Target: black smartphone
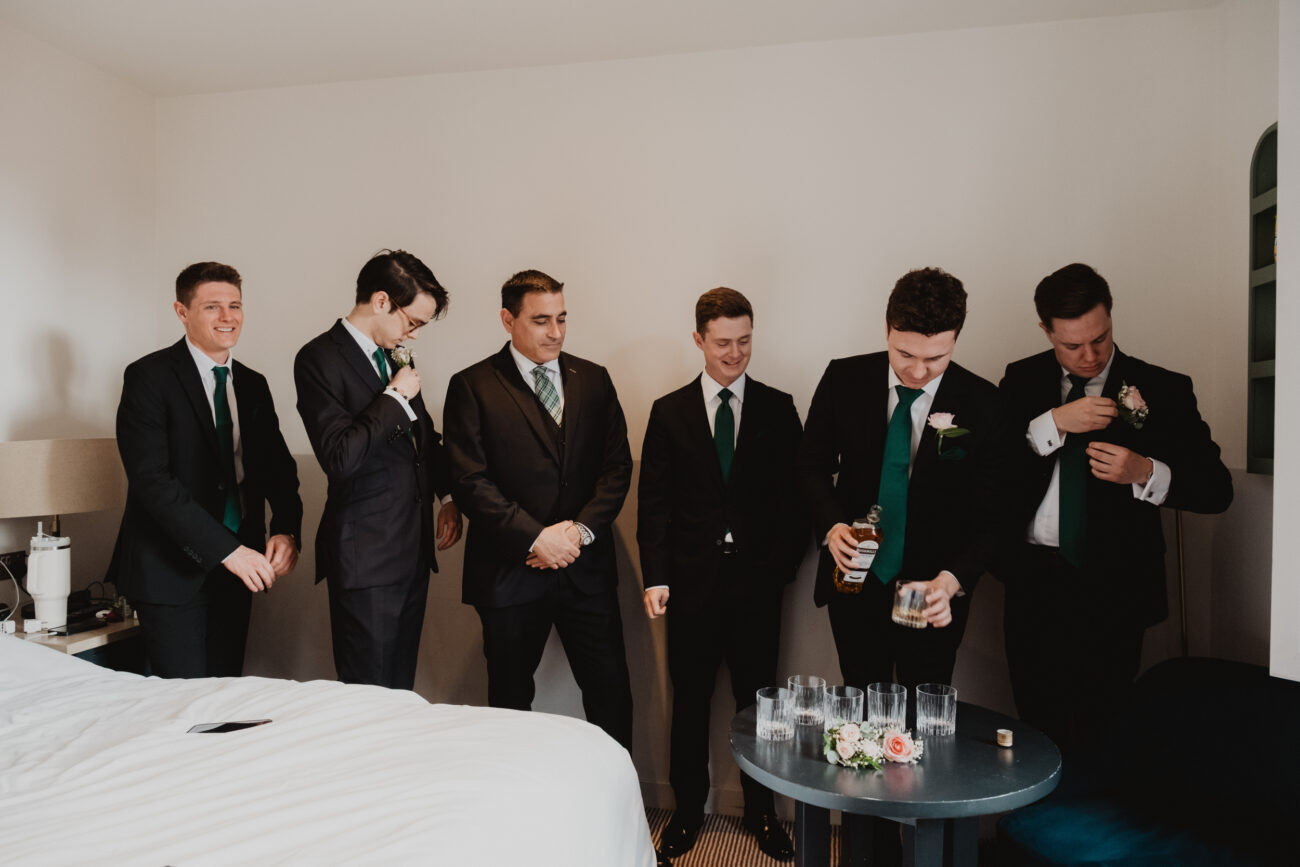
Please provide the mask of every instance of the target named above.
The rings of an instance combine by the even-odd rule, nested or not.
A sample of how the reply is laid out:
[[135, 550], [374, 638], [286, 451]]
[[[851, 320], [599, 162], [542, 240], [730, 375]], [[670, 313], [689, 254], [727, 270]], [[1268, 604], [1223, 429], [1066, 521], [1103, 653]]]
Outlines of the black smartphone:
[[256, 720], [234, 721], [215, 723], [198, 724], [188, 729], [187, 733], [226, 733], [270, 723], [272, 719], [260, 719]]

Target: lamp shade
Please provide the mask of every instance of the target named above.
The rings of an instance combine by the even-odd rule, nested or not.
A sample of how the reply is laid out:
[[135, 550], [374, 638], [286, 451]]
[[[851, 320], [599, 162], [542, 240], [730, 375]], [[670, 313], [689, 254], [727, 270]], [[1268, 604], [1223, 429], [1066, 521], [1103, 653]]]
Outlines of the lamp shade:
[[118, 507], [125, 503], [127, 486], [115, 438], [71, 438], [0, 442], [0, 518], [16, 518], [98, 511]]

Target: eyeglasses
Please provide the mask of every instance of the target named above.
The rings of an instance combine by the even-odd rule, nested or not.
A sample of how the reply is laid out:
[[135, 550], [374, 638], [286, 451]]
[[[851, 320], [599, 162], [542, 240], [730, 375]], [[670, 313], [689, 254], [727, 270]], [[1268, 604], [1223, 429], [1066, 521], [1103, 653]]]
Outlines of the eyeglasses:
[[398, 307], [394, 307], [403, 317], [408, 325], [407, 332], [410, 333], [416, 331], [429, 324], [427, 320], [423, 321], [415, 320], [406, 313], [404, 308]]

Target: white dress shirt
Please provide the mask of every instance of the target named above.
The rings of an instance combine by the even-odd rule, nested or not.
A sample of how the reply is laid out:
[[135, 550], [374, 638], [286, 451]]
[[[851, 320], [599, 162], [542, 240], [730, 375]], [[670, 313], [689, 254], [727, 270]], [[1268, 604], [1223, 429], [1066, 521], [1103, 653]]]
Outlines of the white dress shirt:
[[[533, 371], [538, 365], [518, 351], [511, 341], [510, 346], [511, 354], [526, 384], [536, 395], [536, 382]], [[559, 398], [559, 409], [562, 417], [565, 404], [564, 390], [558, 358], [543, 364], [547, 375], [551, 381]]]
[[[344, 316], [341, 321], [345, 329], [352, 337], [364, 353], [377, 378], [382, 382], [384, 381], [382, 374], [374, 357], [374, 353], [379, 347], [373, 340], [358, 329]], [[390, 387], [385, 387], [384, 394], [388, 395], [399, 402], [403, 408], [410, 422], [415, 422], [416, 414], [410, 406], [408, 400], [396, 390]], [[390, 370], [390, 378], [396, 372]]]
[[214, 397], [216, 386], [215, 367], [226, 367], [228, 371], [226, 378], [226, 391], [228, 404], [232, 420], [232, 432], [235, 476], [237, 484], [242, 484], [244, 477], [244, 470], [242, 460], [242, 441], [233, 376], [233, 354], [229, 354], [227, 360], [224, 364], [217, 363], [191, 343], [187, 336], [186, 345], [195, 363], [201, 379], [204, 393], [215, 425], [216, 421]]
[[[922, 394], [918, 395], [910, 407], [911, 427], [909, 462], [909, 477], [934, 398], [943, 377], [942, 373], [922, 387]], [[896, 387], [903, 384], [892, 367], [888, 365], [887, 423], [891, 420], [894, 412], [900, 401]]]
[[[1059, 457], [1054, 466], [1047, 491], [1027, 531], [1027, 541], [1033, 544], [1059, 548]], [[1051, 409], [1031, 421], [1026, 432], [1026, 439], [1032, 451], [1041, 456], [1047, 456], [1059, 450], [1069, 435], [1058, 432]], [[1167, 464], [1150, 457], [1153, 467], [1152, 475], [1144, 484], [1132, 483], [1134, 498], [1160, 505], [1167, 497], [1171, 481], [1171, 469]], [[1085, 396], [1100, 396], [1105, 386], [1115, 355], [1114, 351], [1101, 373], [1087, 381], [1084, 386]], [[1072, 388], [1068, 371], [1061, 367], [1061, 398], [1063, 402]]]

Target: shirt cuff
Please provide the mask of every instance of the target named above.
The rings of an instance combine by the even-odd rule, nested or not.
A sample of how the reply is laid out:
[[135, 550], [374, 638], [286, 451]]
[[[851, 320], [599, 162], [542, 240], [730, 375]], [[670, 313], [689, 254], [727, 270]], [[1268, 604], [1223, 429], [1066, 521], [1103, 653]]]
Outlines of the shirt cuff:
[[414, 422], [416, 419], [416, 414], [411, 408], [407, 399], [391, 387], [387, 387], [384, 392], [387, 395], [398, 401], [403, 408], [407, 416], [409, 421]]
[[441, 505], [445, 505], [453, 500], [453, 496], [450, 492], [447, 494], [443, 495], [439, 501]]
[[1151, 477], [1143, 484], [1133, 483], [1132, 487], [1134, 498], [1159, 506], [1164, 502], [1168, 495], [1172, 479], [1172, 472], [1168, 465], [1154, 458], [1150, 458], [1153, 466]]
[[957, 577], [955, 574], [948, 570], [942, 570], [938, 573], [940, 577], [945, 574], [949, 575], [955, 581], [958, 583], [959, 589], [953, 598], [961, 597], [966, 595], [966, 591], [965, 591], [961, 581]]
[[645, 588], [645, 591], [656, 589], [669, 589], [669, 585], [663, 584], [657, 584]]
[[1063, 446], [1064, 438], [1058, 431], [1050, 409], [1031, 421], [1026, 432], [1026, 439], [1031, 449], [1039, 456], [1048, 456]]

